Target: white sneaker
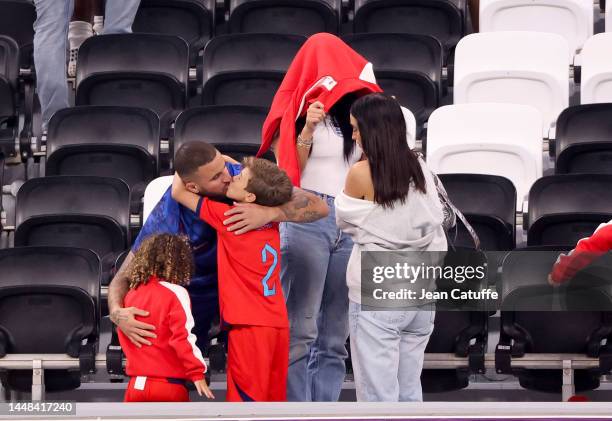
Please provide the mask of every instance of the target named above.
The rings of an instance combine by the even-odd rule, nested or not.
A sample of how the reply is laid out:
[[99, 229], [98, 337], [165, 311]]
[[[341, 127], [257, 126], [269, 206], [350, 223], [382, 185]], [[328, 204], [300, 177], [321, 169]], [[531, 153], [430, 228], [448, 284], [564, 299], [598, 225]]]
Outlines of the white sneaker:
[[78, 48], [73, 48], [75, 49], [70, 49], [68, 67], [68, 77], [76, 77], [76, 73], [78, 54]]

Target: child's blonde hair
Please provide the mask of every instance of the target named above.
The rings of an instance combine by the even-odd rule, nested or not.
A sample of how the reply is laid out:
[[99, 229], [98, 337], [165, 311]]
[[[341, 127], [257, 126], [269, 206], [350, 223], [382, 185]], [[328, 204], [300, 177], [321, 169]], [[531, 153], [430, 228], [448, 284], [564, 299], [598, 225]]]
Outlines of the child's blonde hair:
[[142, 284], [146, 284], [151, 276], [155, 276], [167, 282], [184, 286], [188, 285], [193, 273], [193, 258], [190, 245], [186, 236], [173, 235], [169, 234], [157, 234], [146, 238], [142, 243], [136, 252], [130, 268], [130, 289], [134, 289]]

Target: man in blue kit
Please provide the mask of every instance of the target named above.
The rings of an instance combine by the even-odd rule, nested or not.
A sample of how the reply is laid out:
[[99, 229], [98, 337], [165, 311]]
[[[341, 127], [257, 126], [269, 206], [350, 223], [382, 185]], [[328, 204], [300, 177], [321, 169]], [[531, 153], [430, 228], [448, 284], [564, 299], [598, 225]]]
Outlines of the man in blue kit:
[[[195, 269], [194, 275], [188, 288], [190, 295], [195, 325], [193, 332], [198, 337], [198, 346], [204, 350], [211, 323], [219, 315], [217, 279], [217, 232], [195, 214], [172, 199], [170, 187], [149, 216], [127, 257], [110, 284], [108, 296], [109, 311], [111, 319], [136, 346], [151, 345], [150, 339], [156, 338], [152, 325], [135, 319], [135, 315], [141, 320], [148, 315], [147, 309], [123, 308], [123, 299], [128, 290], [128, 266], [141, 242], [150, 235], [158, 233], [186, 234], [189, 238], [194, 256]], [[225, 194], [232, 177], [241, 172], [241, 166], [231, 159], [214, 150], [214, 154], [200, 142], [191, 142], [183, 145], [175, 154], [174, 169], [181, 174], [194, 174], [186, 183], [187, 189], [194, 193], [213, 198], [225, 198]], [[239, 235], [258, 228], [271, 222], [311, 222], [326, 216], [328, 212], [327, 204], [318, 196], [294, 187], [292, 200], [286, 204], [278, 207], [266, 207], [253, 204], [239, 204], [225, 214], [229, 218], [224, 222], [228, 229]]]

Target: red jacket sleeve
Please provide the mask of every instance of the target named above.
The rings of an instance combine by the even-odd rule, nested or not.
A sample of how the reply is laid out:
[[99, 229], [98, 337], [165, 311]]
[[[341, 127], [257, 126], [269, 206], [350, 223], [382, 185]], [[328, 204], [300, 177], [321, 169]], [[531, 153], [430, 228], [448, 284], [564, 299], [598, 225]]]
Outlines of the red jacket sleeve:
[[200, 350], [196, 344], [196, 337], [191, 331], [194, 325], [194, 320], [191, 311], [191, 306], [189, 296], [187, 290], [179, 285], [167, 284], [167, 286], [175, 295], [169, 310], [168, 321], [171, 332], [170, 345], [176, 352], [183, 365], [187, 378], [192, 381], [203, 380], [207, 368]]
[[566, 255], [561, 254], [553, 267], [551, 274], [552, 281], [559, 284], [565, 282], [570, 279], [579, 271], [587, 266], [600, 256], [611, 250], [612, 250], [612, 221], [607, 223], [600, 225], [591, 237], [582, 239], [577, 243], [576, 248]]

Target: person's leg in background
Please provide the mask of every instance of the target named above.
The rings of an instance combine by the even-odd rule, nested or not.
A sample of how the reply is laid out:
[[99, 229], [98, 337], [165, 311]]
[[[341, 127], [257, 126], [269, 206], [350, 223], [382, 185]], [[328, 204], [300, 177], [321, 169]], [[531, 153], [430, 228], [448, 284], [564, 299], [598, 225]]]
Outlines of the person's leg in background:
[[420, 379], [423, 365], [425, 349], [432, 333], [434, 326], [435, 312], [433, 303], [421, 307], [421, 310], [406, 312], [408, 315], [407, 323], [403, 328], [401, 333], [399, 373], [398, 377], [400, 388], [399, 401], [422, 401], [422, 389]]
[[332, 401], [338, 401], [346, 373], [345, 361], [348, 356], [346, 345], [349, 331], [348, 322], [348, 289], [346, 283], [346, 271], [348, 262], [353, 246], [351, 238], [335, 227], [335, 219], [333, 228], [337, 233], [330, 258], [326, 276], [320, 312], [317, 320], [318, 328], [318, 337], [312, 347], [309, 368], [309, 375], [312, 380], [312, 400], [321, 402]]
[[312, 223], [304, 224], [285, 223], [281, 225], [281, 280], [286, 301], [290, 325], [290, 337], [289, 360], [287, 383], [287, 401], [310, 401], [312, 385], [308, 372], [308, 368], [311, 348], [318, 335], [317, 319], [320, 309], [330, 255], [331, 239], [327, 231], [326, 218]]
[[468, 0], [468, 5], [470, 13], [473, 29], [474, 33], [479, 31], [479, 4], [480, 0]]
[[76, 67], [78, 55], [78, 49], [85, 40], [94, 35], [92, 21], [95, 14], [96, 6], [100, 7], [101, 0], [74, 0], [74, 12], [69, 27], [68, 39], [70, 47], [68, 69], [68, 77], [76, 77]]
[[140, 0], [106, 0], [105, 13], [105, 19], [104, 28], [102, 32], [103, 34], [132, 33], [132, 25], [140, 4]]
[[192, 309], [192, 313], [194, 318], [194, 327], [191, 332], [196, 336], [196, 344], [203, 354], [207, 352], [209, 332], [213, 321], [219, 317], [218, 296], [216, 293], [199, 294], [190, 291], [190, 297]]
[[43, 130], [46, 131], [49, 119], [58, 110], [70, 106], [68, 98], [68, 90], [66, 76], [66, 49], [69, 21], [72, 14], [73, 2], [69, 0], [34, 0], [37, 16], [34, 26], [34, 60], [37, 76], [37, 90], [41, 105]]

